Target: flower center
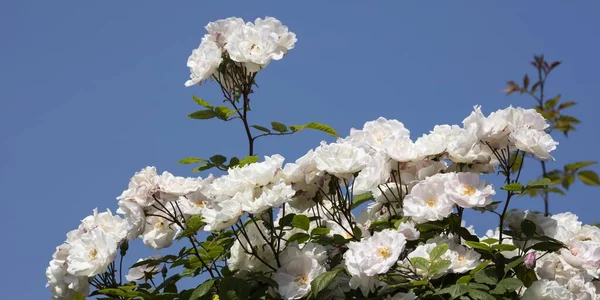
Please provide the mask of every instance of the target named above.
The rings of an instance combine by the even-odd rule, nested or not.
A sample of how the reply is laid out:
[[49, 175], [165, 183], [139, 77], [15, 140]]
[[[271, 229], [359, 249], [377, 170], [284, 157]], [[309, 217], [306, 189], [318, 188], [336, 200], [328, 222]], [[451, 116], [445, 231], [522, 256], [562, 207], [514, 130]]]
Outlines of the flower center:
[[380, 136], [379, 135], [376, 139], [377, 142], [381, 143], [383, 139], [384, 138]]
[[475, 192], [476, 190], [472, 186], [465, 184], [462, 185], [463, 190], [462, 193], [467, 196], [472, 196]]
[[389, 258], [391, 255], [391, 249], [388, 247], [381, 247], [376, 250], [376, 251], [378, 255], [385, 259]]
[[164, 225], [164, 222], [163, 221], [159, 221], [155, 223], [154, 227], [157, 229], [162, 229]]
[[465, 256], [463, 255], [459, 255], [458, 258], [459, 261], [464, 261], [465, 260]]
[[95, 260], [97, 257], [98, 252], [97, 251], [96, 249], [93, 249], [89, 251], [89, 257], [91, 260]]
[[260, 51], [260, 46], [259, 48], [256, 44], [252, 44], [249, 49], [250, 53], [251, 52], [255, 51], [254, 52]]
[[426, 203], [429, 207], [433, 207], [437, 204], [437, 200], [432, 198], [432, 199], [427, 200], [425, 201]]
[[299, 285], [304, 286], [308, 285], [309, 279], [307, 274], [298, 274], [295, 278], [295, 280]]

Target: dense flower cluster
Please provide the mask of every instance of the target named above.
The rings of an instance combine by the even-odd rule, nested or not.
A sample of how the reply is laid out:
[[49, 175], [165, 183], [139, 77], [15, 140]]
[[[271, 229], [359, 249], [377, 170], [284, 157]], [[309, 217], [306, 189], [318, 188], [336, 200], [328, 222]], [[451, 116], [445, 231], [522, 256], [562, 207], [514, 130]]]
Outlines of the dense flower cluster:
[[237, 66], [241, 66], [249, 73], [254, 73], [264, 68], [273, 60], [280, 60], [289, 50], [293, 49], [296, 41], [296, 35], [292, 32], [278, 20], [272, 17], [266, 17], [265, 19], [257, 18], [254, 23], [249, 22], [245, 23], [241, 18], [232, 17], [212, 22], [205, 26], [207, 32], [198, 48], [193, 51], [187, 63], [191, 73], [190, 78], [184, 85], [189, 86], [198, 84], [208, 79], [223, 79], [228, 77], [227, 71], [232, 71], [222, 62], [230, 60]]
[[[470, 281], [473, 275], [489, 266], [504, 268], [499, 262], [516, 262], [520, 272], [533, 272], [533, 279], [527, 288], [519, 280], [513, 292], [524, 299], [600, 299], [596, 288], [600, 274], [600, 228], [579, 223], [577, 216], [567, 213], [546, 217], [535, 213], [514, 211], [499, 223], [503, 226], [480, 237], [462, 221], [462, 212], [466, 209], [497, 213], [496, 188], [481, 177], [499, 169], [509, 174], [514, 164], [510, 158], [528, 156], [541, 160], [553, 159], [550, 154], [558, 144], [546, 131], [548, 122], [536, 110], [508, 107], [485, 116], [478, 105], [460, 125], [439, 125], [414, 141], [401, 121], [382, 118], [365, 123], [362, 129], [351, 129], [349, 136], [330, 143], [324, 142], [293, 162], [285, 163], [282, 155], [265, 156], [263, 161], [229, 167], [223, 175], [193, 178], [175, 176], [168, 172], [158, 173], [156, 167], [146, 167], [133, 175], [126, 190], [117, 199], [119, 216], [96, 212], [84, 219], [78, 228], [68, 233], [66, 242], [57, 248], [46, 274], [53, 299], [72, 299], [77, 293], [88, 294], [91, 284], [97, 287], [96, 275], [114, 271], [114, 261], [123, 243], [138, 238], [154, 250], [170, 247], [176, 239], [186, 237], [197, 248], [189, 228], [200, 229], [210, 234], [210, 242], [200, 243], [204, 251], [193, 258], [202, 263], [187, 273], [225, 269], [235, 277], [250, 281], [260, 277], [267, 282], [276, 282], [266, 291], [273, 297], [301, 299], [314, 292], [314, 280], [329, 278], [326, 287], [319, 287], [319, 299], [345, 299], [382, 293], [388, 299], [415, 299], [430, 292], [431, 282], [445, 277]], [[228, 73], [230, 67], [243, 69], [243, 76], [250, 76], [293, 49], [297, 37], [276, 19], [268, 17], [248, 24], [236, 17], [209, 23], [199, 48], [194, 50], [188, 61], [192, 75], [188, 87], [213, 77], [225, 90], [238, 74]], [[191, 249], [182, 249], [179, 255], [166, 259], [156, 256], [141, 260], [125, 276], [131, 282], [150, 280], [159, 271], [158, 263], [176, 263], [187, 268], [191, 261], [186, 258]], [[463, 291], [484, 291], [489, 280]], [[421, 290], [411, 288], [411, 283], [424, 281], [430, 285]], [[210, 248], [216, 244], [217, 254], [213, 255]], [[212, 266], [202, 260], [212, 260]], [[231, 83], [238, 88], [244, 84]]]

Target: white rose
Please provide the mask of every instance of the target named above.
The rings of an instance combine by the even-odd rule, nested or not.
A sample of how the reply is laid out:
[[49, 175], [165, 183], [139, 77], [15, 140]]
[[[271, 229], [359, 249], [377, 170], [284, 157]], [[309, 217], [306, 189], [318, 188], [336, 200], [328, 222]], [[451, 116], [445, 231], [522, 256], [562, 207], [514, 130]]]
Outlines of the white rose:
[[384, 230], [379, 232], [375, 232], [372, 236], [362, 240], [361, 242], [355, 242], [353, 241], [348, 244], [348, 251], [344, 253], [344, 258], [346, 262], [346, 266], [350, 266], [349, 271], [352, 275], [360, 276], [362, 274], [368, 276], [372, 276], [385, 273], [393, 266], [404, 249], [406, 242], [404, 235], [396, 231], [390, 230]]
[[480, 179], [478, 174], [473, 173], [449, 173], [448, 180], [445, 182], [444, 187], [449, 199], [453, 201], [459, 206], [465, 208], [480, 207], [484, 207], [488, 205], [492, 202], [491, 196], [496, 194], [493, 187], [486, 182]]
[[74, 276], [83, 276], [92, 277], [98, 274], [105, 272], [109, 264], [114, 261], [117, 253], [117, 242], [113, 235], [106, 233], [100, 228], [94, 228], [94, 229], [81, 235], [80, 238], [70, 243], [70, 248], [67, 260], [68, 266], [67, 271]]
[[448, 216], [454, 209], [454, 202], [451, 201], [446, 194], [444, 188], [444, 184], [448, 177], [444, 174], [440, 174], [428, 178], [420, 182], [413, 187], [411, 191], [404, 199], [404, 203], [403, 212], [405, 216], [410, 216], [417, 223], [423, 223], [429, 221], [441, 220]]
[[274, 57], [278, 57], [280, 47], [277, 40], [267, 32], [258, 28], [252, 24], [249, 23], [235, 28], [232, 32], [227, 43], [224, 47], [233, 61], [237, 62], [244, 63], [249, 72], [257, 72], [267, 66]]
[[204, 38], [198, 48], [193, 50], [192, 53], [188, 59], [187, 64], [191, 72], [190, 79], [184, 83], [186, 87], [192, 86], [200, 83], [210, 78], [215, 73], [222, 61], [222, 51], [216, 42], [211, 41]]

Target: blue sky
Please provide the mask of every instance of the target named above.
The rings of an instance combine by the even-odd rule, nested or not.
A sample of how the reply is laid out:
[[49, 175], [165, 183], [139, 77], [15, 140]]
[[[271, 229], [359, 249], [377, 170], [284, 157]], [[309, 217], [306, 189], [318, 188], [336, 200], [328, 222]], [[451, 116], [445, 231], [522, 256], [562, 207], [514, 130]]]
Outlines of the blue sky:
[[[192, 49], [198, 46], [207, 22], [234, 15], [249, 20], [267, 15], [279, 18], [298, 36], [297, 46], [284, 60], [275, 62], [259, 75], [251, 121], [257, 124], [267, 124], [272, 120], [294, 125], [316, 120], [333, 126], [342, 134], [380, 116], [398, 119], [417, 137], [437, 124], [456, 124], [469, 114], [474, 104], [482, 104], [486, 113], [511, 105], [531, 106], [530, 98], [502, 95], [505, 82], [532, 71], [528, 63], [535, 52], [564, 62], [548, 82], [548, 94], [558, 93], [579, 103], [571, 112], [582, 121], [581, 128], [568, 139], [557, 137], [561, 144], [555, 154], [555, 168], [573, 160], [595, 160], [600, 145], [596, 120], [600, 106], [597, 93], [600, 45], [598, 37], [600, 3], [591, 1], [572, 6], [560, 1], [494, 2], [488, 1], [418, 2], [311, 2], [126, 1], [15, 1], [3, 3], [0, 13], [0, 83], [0, 183], [4, 196], [2, 223], [4, 239], [0, 252], [3, 258], [3, 299], [46, 299], [44, 271], [55, 247], [94, 207], [115, 209], [117, 197], [133, 173], [148, 164], [184, 176], [192, 175], [189, 166], [175, 165], [179, 159], [188, 156], [207, 157], [217, 153], [243, 156], [246, 150], [241, 123], [191, 120], [185, 116], [197, 108], [191, 99], [192, 94], [217, 102], [220, 98], [216, 86], [184, 88], [188, 75], [186, 60]], [[568, 197], [552, 197], [551, 211], [573, 211], [585, 222], [599, 221], [598, 190], [576, 183]], [[261, 155], [280, 153], [292, 161], [329, 136], [304, 131], [294, 136], [259, 140], [256, 151]], [[468, 220], [480, 228], [495, 227], [484, 216], [472, 214]], [[541, 209], [541, 200], [520, 198], [516, 206]], [[141, 255], [150, 254], [136, 246]]]

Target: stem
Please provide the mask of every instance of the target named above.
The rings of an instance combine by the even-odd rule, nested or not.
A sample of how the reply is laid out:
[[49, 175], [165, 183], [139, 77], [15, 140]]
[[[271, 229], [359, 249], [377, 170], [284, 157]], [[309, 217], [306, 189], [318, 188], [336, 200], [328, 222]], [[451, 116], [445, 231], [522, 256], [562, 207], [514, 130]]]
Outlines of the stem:
[[[547, 73], [543, 72], [543, 66], [539, 63], [537, 67], [538, 73], [538, 79], [540, 83], [539, 88], [539, 97], [534, 96], [536, 95], [531, 94], [538, 102], [540, 109], [544, 109], [544, 90], [545, 82], [547, 78]], [[542, 193], [543, 203], [544, 201], [544, 215], [547, 216], [549, 215], [549, 193], [544, 189]], [[542, 174], [543, 178], [546, 178], [547, 174], [546, 166], [545, 161], [541, 161], [542, 170]]]
[[[281, 264], [279, 260], [279, 257], [274, 245], [273, 246], [273, 241], [270, 241], [265, 235], [257, 224], [255, 224], [256, 227], [259, 233], [259, 234], [267, 244], [268, 244], [272, 251], [275, 257], [278, 269], [280, 266], [281, 268]], [[254, 223], [257, 223], [256, 218], [251, 214], [249, 214], [250, 217], [253, 222], [254, 220]], [[272, 232], [271, 235], [272, 237]]]
[[254, 152], [254, 140], [251, 133], [248, 123], [247, 118], [247, 114], [249, 102], [248, 94], [244, 91], [243, 98], [243, 102], [244, 100], [243, 107], [243, 115], [242, 119], [245, 129], [248, 140], [249, 146], [249, 156], [252, 156]]
[[121, 254], [120, 258], [119, 267], [119, 285], [123, 284], [122, 283], [122, 271], [123, 261], [123, 257]]
[[[168, 214], [168, 217], [172, 218], [172, 220], [168, 219], [167, 217], [161, 216], [162, 217], [168, 221], [169, 221], [177, 225], [183, 230], [185, 230], [185, 226], [177, 219], [176, 212], [175, 208], [174, 211], [175, 214], [172, 214], [154, 195], [155, 203], [157, 203], [164, 208], [166, 214]], [[191, 236], [187, 236], [188, 239], [192, 245], [194, 249], [194, 253], [196, 257], [197, 257], [201, 264], [209, 273], [211, 277], [212, 278], [216, 278], [215, 277], [210, 267], [204, 262], [199, 254], [199, 253], [193, 238]]]
[[[503, 235], [504, 221], [507, 210], [511, 199], [515, 194], [515, 193], [511, 191], [507, 191], [507, 196], [505, 204], [501, 216], [500, 214], [499, 235], [499, 244], [501, 244], [503, 239]], [[507, 165], [503, 167], [506, 175], [506, 180], [507, 184], [514, 183], [518, 183], [520, 175], [524, 164], [525, 152], [522, 152], [521, 163], [517, 172], [517, 176], [515, 180], [511, 182], [512, 165]], [[510, 163], [510, 151], [507, 151], [507, 156], [506, 161]], [[516, 155], [519, 155], [519, 152], [517, 151]]]

